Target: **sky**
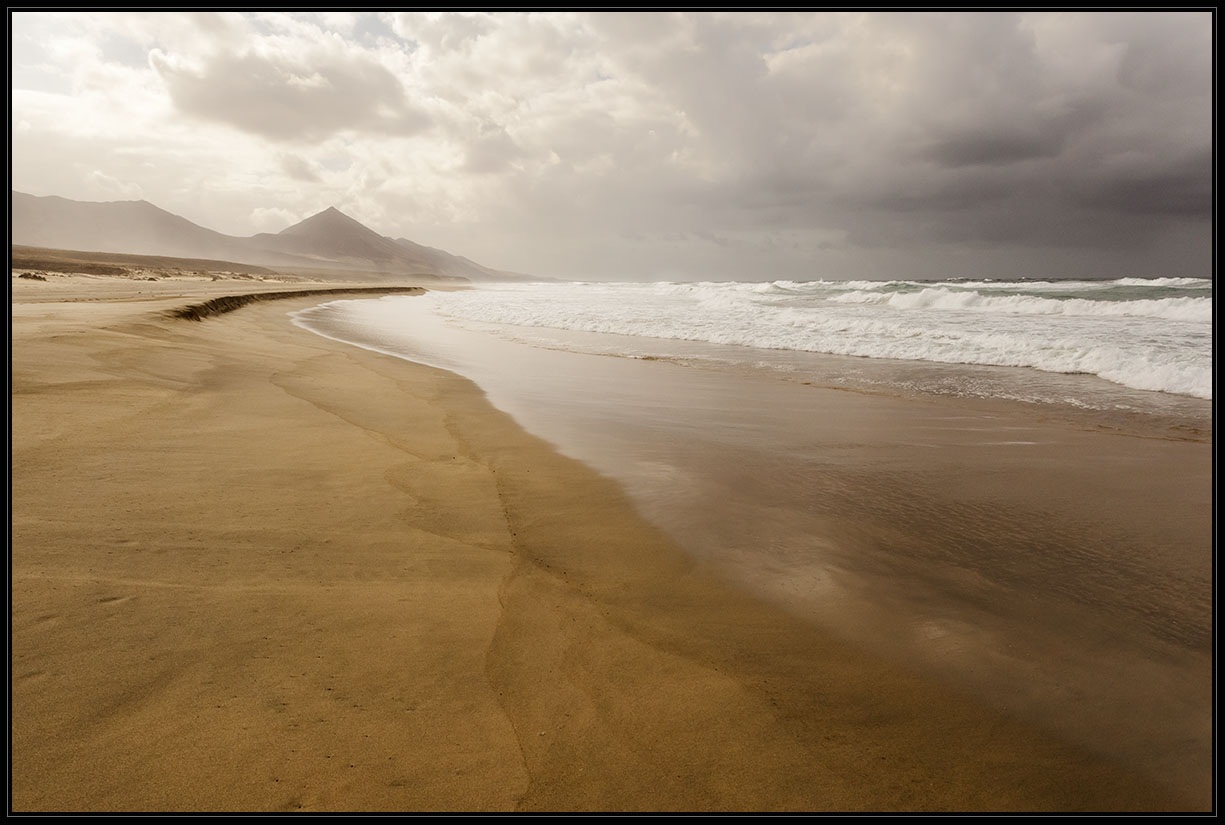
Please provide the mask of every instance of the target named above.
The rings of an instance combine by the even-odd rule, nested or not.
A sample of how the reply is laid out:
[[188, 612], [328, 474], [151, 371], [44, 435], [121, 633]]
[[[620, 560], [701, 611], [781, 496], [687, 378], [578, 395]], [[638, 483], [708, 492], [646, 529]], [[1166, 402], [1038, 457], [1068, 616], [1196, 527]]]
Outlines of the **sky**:
[[494, 268], [571, 279], [753, 280], [847, 278], [1212, 276], [1214, 17], [1210, 11], [1147, 12], [395, 13], [11, 12], [13, 190], [90, 201], [144, 200], [231, 236], [277, 231], [332, 205], [380, 233], [446, 249]]

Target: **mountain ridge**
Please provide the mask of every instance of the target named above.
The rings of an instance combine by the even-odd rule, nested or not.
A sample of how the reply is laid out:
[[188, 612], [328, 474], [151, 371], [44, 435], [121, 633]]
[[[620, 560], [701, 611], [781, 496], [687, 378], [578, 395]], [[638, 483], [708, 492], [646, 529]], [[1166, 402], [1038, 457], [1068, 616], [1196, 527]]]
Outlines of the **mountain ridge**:
[[400, 238], [393, 239], [375, 232], [333, 205], [276, 233], [260, 233], [247, 237], [231, 236], [209, 229], [143, 200], [99, 202], [77, 201], [57, 196], [36, 196], [11, 190], [11, 244], [37, 247], [228, 260], [251, 265], [285, 268], [333, 269], [379, 273], [390, 276], [429, 274], [473, 280], [526, 280], [532, 277], [494, 269], [457, 255]]

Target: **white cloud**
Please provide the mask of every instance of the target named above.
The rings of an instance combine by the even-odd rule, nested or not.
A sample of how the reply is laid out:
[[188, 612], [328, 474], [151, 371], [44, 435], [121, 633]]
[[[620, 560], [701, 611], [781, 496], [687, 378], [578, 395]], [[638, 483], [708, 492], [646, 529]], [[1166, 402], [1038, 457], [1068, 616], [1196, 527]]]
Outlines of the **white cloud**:
[[314, 142], [338, 132], [367, 132], [410, 135], [429, 126], [429, 117], [408, 99], [398, 79], [376, 60], [361, 54], [348, 54], [334, 48], [305, 48], [298, 54], [277, 44], [270, 48], [216, 54], [197, 66], [156, 49], [149, 60], [178, 108], [187, 115], [226, 124], [261, 137], [284, 142]]
[[113, 200], [117, 199], [130, 200], [142, 200], [143, 191], [137, 183], [121, 181], [99, 170], [95, 170], [86, 175], [86, 184], [99, 200]]
[[250, 223], [253, 234], [264, 232], [271, 233], [277, 233], [299, 221], [309, 215], [297, 215], [288, 210], [274, 207], [258, 207], [250, 211]]

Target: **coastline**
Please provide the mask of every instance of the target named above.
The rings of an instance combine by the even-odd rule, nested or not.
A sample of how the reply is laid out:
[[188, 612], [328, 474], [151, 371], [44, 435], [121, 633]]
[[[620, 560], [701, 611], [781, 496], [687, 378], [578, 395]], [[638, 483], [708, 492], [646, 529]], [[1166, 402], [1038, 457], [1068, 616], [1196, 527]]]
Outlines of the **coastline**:
[[[617, 482], [642, 516], [673, 538], [687, 554], [731, 583], [882, 659], [923, 675], [1176, 789], [1188, 799], [1208, 799], [1212, 789], [1211, 428], [1204, 402], [1184, 404], [1187, 416], [1171, 415], [1167, 400], [1111, 393], [1100, 408], [1023, 403], [1010, 398], [949, 397], [911, 392], [857, 392], [826, 386], [818, 376], [852, 366], [795, 360], [816, 379], [810, 384], [769, 369], [721, 368], [722, 352], [690, 347], [695, 362], [592, 356], [582, 348], [617, 353], [622, 341], [582, 339], [575, 353], [555, 330], [539, 346], [521, 343], [525, 328], [473, 329], [443, 320], [451, 294], [433, 293], [421, 297], [344, 300], [294, 314], [294, 323], [330, 337], [465, 375], [530, 433]], [[911, 366], [882, 360], [853, 366], [910, 375]], [[1024, 373], [997, 379], [1005, 387], [1032, 380]], [[1129, 402], [1126, 410], [1108, 409], [1114, 399]], [[647, 349], [652, 339], [629, 339]]]
[[[285, 313], [318, 302], [308, 297], [252, 306], [196, 325], [160, 315], [186, 301], [82, 284], [79, 300], [23, 301], [46, 292], [13, 281], [12, 805], [14, 810], [226, 810], [1159, 811], [1196, 809], [1142, 778], [861, 652], [720, 581], [639, 516], [617, 485], [524, 431], [461, 377], [323, 338], [293, 326]], [[235, 291], [212, 284], [183, 292], [205, 298]]]

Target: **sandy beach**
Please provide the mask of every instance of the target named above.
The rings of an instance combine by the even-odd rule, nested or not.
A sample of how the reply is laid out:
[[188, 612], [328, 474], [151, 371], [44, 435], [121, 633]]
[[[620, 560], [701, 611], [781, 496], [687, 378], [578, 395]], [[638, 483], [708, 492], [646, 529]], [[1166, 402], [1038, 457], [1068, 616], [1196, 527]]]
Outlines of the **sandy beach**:
[[317, 296], [258, 303], [201, 322], [169, 318], [167, 311], [213, 297], [286, 287], [245, 282], [132, 281], [64, 276], [42, 282], [12, 280], [12, 645], [11, 804], [13, 811], [1208, 811], [1212, 800], [1182, 793], [849, 644], [713, 575], [639, 514], [619, 485], [522, 430], [465, 378], [313, 335], [291, 324], [285, 313], [320, 303]]

